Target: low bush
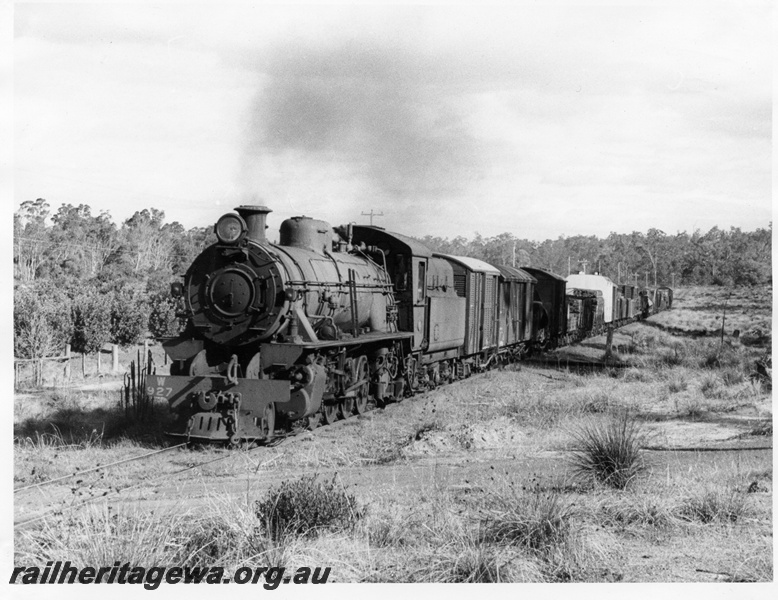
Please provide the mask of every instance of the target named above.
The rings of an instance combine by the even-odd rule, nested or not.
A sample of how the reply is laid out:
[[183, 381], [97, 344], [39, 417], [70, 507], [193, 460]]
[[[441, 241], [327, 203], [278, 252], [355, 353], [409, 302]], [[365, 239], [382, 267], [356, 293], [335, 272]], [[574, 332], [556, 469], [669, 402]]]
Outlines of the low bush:
[[256, 514], [268, 534], [274, 539], [280, 539], [287, 535], [315, 536], [322, 530], [340, 531], [352, 529], [361, 515], [353, 496], [346, 493], [342, 486], [337, 483], [335, 478], [322, 482], [314, 475], [294, 481], [285, 481], [277, 488], [271, 491], [265, 500], [256, 502]]

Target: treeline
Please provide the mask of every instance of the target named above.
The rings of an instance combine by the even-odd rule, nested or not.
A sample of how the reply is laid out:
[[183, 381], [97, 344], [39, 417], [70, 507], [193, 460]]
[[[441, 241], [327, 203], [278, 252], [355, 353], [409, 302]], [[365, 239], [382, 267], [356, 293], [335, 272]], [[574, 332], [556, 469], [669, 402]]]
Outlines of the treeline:
[[53, 215], [45, 199], [24, 202], [14, 216], [14, 348], [16, 358], [33, 358], [60, 354], [66, 343], [70, 343], [74, 352], [93, 353], [106, 343], [135, 344], [149, 334], [156, 337], [177, 333], [176, 307], [169, 294], [170, 283], [183, 275], [197, 253], [216, 240], [211, 227], [185, 229], [179, 222], [165, 223], [165, 213], [154, 208], [137, 211], [118, 228], [106, 212], [94, 216], [88, 205], [62, 205]]
[[588, 273], [599, 272], [620, 283], [676, 286], [705, 285], [743, 286], [771, 283], [771, 252], [772, 222], [768, 228], [746, 233], [734, 227], [727, 231], [714, 227], [706, 233], [696, 231], [691, 234], [684, 232], [671, 235], [656, 229], [650, 229], [648, 233], [634, 232], [630, 234], [611, 233], [607, 238], [601, 239], [594, 236], [572, 236], [538, 242], [517, 238], [508, 232], [488, 239], [477, 235], [471, 240], [459, 236], [453, 239], [426, 236], [418, 240], [434, 251], [477, 258], [493, 264], [537, 267], [563, 275], [585, 269]]
[[[93, 352], [106, 343], [133, 344], [150, 335], [155, 337], [173, 334], [178, 330], [175, 306], [169, 295], [169, 284], [182, 276], [197, 254], [216, 240], [211, 226], [186, 229], [178, 222], [166, 223], [164, 213], [154, 208], [141, 210], [117, 227], [107, 212], [94, 215], [88, 205], [62, 205], [54, 214], [45, 199], [24, 202], [14, 216], [14, 313], [15, 355], [23, 359], [59, 354], [67, 342], [75, 352]], [[427, 236], [419, 240], [435, 251], [478, 258], [491, 263], [540, 267], [564, 275], [585, 266], [587, 272], [599, 271], [615, 280], [663, 285], [750, 285], [771, 282], [771, 248], [772, 224], [768, 228], [746, 233], [736, 228], [670, 235], [652, 228], [648, 233], [611, 234], [603, 240], [593, 236], [575, 236], [537, 242], [517, 238], [508, 232], [491, 238], [443, 238]]]

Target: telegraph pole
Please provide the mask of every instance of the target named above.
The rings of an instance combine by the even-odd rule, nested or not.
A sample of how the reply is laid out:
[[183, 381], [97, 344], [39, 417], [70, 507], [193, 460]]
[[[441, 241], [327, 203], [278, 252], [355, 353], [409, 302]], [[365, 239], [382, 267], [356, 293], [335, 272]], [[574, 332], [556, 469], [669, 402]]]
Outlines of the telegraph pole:
[[370, 225], [373, 226], [373, 217], [382, 216], [384, 216], [382, 212], [378, 213], [375, 213], [372, 208], [369, 213], [363, 212], [362, 211], [361, 215], [370, 217]]

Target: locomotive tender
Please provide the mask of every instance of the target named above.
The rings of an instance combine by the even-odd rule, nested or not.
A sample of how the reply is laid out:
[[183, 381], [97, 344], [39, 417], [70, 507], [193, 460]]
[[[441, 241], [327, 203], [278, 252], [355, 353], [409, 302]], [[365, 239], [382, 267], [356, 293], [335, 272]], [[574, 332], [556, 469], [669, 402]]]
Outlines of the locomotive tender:
[[282, 222], [278, 244], [270, 244], [265, 237], [267, 206], [241, 206], [220, 218], [214, 227], [218, 241], [196, 257], [181, 283], [172, 284], [172, 293], [183, 301], [186, 326], [179, 336], [162, 342], [171, 363], [170, 375], [148, 375], [148, 395], [168, 402], [176, 418], [171, 434], [197, 440], [230, 442], [270, 440], [277, 428], [304, 419], [322, 419], [326, 424], [367, 411], [369, 402], [387, 403], [523, 356], [532, 351], [570, 343], [649, 314], [652, 309], [670, 308], [673, 290], [659, 288], [650, 300], [648, 291], [627, 290], [598, 275], [570, 276], [569, 281], [540, 269], [491, 265], [478, 259], [434, 253], [415, 240], [377, 227], [350, 224], [333, 229], [324, 221], [298, 216]]

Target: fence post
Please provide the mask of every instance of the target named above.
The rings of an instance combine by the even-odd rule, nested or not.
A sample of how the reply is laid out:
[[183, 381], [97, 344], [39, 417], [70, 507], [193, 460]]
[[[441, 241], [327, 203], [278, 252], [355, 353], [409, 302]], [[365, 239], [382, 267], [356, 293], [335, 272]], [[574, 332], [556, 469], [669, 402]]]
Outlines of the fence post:
[[98, 375], [101, 374], [102, 370], [102, 358], [101, 360], [102, 352], [102, 347], [99, 347], [97, 351], [97, 371]]
[[118, 351], [118, 344], [112, 344], [112, 370], [115, 374], [119, 370]]
[[144, 344], [143, 365], [145, 371], [145, 367], [148, 365], [149, 351], [149, 343], [148, 339], [144, 339]]
[[606, 347], [605, 360], [606, 362], [612, 359], [612, 351], [613, 335], [614, 331], [612, 326], [610, 324], [607, 329]]
[[71, 375], [71, 368], [70, 364], [71, 352], [71, 345], [66, 343], [65, 350], [65, 356], [66, 360], [65, 363], [65, 368], [64, 373], [66, 381], [70, 381]]
[[86, 355], [83, 351], [81, 355], [82, 376], [84, 379], [86, 376]]

